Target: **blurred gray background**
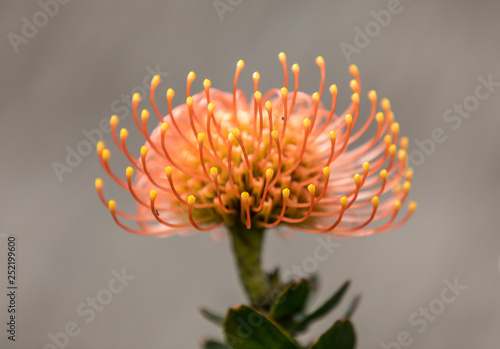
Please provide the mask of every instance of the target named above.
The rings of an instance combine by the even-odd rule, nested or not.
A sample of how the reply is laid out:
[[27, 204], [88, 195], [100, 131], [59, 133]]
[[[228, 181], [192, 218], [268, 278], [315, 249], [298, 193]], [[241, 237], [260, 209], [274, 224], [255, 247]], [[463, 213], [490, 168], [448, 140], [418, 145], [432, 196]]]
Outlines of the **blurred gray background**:
[[[178, 91], [174, 103], [182, 102], [186, 76], [191, 69], [198, 75], [191, 91], [199, 92], [204, 78], [210, 78], [214, 87], [230, 91], [237, 59], [247, 62], [239, 82], [249, 95], [252, 91], [251, 72], [260, 71], [262, 90], [282, 85], [282, 71], [276, 54], [285, 50], [290, 65], [296, 62], [301, 65], [301, 90], [311, 93], [318, 89], [319, 73], [313, 59], [322, 54], [327, 65], [327, 84], [338, 84], [341, 110], [350, 101], [348, 63], [342, 47], [355, 46], [356, 28], [373, 36], [348, 57], [360, 67], [364, 93], [375, 88], [380, 97], [389, 97], [403, 133], [410, 138], [410, 154], [419, 149], [415, 140], [430, 139], [437, 128], [443, 130], [446, 139], [414, 166], [415, 172], [411, 197], [420, 203], [416, 214], [406, 227], [388, 234], [340, 241], [340, 246], [317, 268], [323, 280], [318, 302], [326, 298], [348, 277], [354, 281], [349, 297], [362, 292], [364, 300], [353, 318], [359, 335], [359, 348], [382, 348], [407, 330], [411, 338], [411, 348], [498, 348], [500, 320], [500, 194], [499, 173], [500, 89], [494, 85], [489, 97], [479, 101], [467, 118], [445, 113], [456, 104], [473, 103], [480, 77], [500, 82], [500, 1], [403, 0], [386, 25], [373, 25], [377, 13], [388, 8], [390, 1], [219, 1], [227, 6], [219, 14], [213, 1], [74, 1], [54, 7], [41, 6], [51, 1], [2, 1], [0, 7], [1, 46], [0, 71], [0, 234], [17, 234], [19, 271], [18, 338], [13, 345], [1, 325], [0, 347], [51, 348], [48, 335], [64, 331], [67, 322], [75, 321], [81, 332], [69, 342], [68, 348], [197, 348], [200, 337], [220, 335], [218, 329], [198, 315], [197, 307], [205, 306], [222, 311], [245, 300], [233, 266], [228, 240], [214, 243], [207, 233], [163, 239], [135, 236], [118, 228], [95, 194], [94, 177], [104, 177], [106, 196], [115, 198], [122, 209], [133, 209], [130, 195], [116, 187], [100, 168], [94, 149], [59, 180], [52, 167], [53, 162], [64, 164], [68, 151], [86, 139], [83, 132], [99, 129], [99, 123], [113, 114], [131, 112], [121, 98], [140, 89], [152, 69], [166, 76], [157, 91], [161, 96], [169, 86]], [[272, 232], [265, 247], [265, 263], [268, 268], [279, 265], [286, 270], [310, 257], [318, 243], [315, 236], [300, 233], [290, 242], [284, 242]], [[107, 287], [113, 271], [123, 271], [136, 277], [89, 322], [76, 309]], [[409, 322], [413, 313], [439, 299], [447, 281], [455, 280], [468, 287], [420, 332]], [[7, 323], [6, 268], [6, 246], [0, 243], [0, 323]], [[130, 129], [129, 147], [135, 154], [142, 143], [130, 115], [119, 124]], [[112, 144], [111, 134], [103, 135], [112, 152], [111, 165], [122, 176], [126, 163]], [[313, 328], [305, 340], [315, 337], [341, 315], [343, 308]], [[30, 33], [27, 23], [39, 23]]]

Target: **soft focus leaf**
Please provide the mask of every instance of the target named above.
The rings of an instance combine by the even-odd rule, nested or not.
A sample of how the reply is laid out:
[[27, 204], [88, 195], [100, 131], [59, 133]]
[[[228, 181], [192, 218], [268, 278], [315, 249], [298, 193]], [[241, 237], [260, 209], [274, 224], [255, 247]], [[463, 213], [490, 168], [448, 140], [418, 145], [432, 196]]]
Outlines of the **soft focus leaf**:
[[319, 319], [326, 315], [337, 306], [342, 299], [348, 288], [350, 284], [350, 281], [346, 281], [339, 290], [334, 293], [332, 297], [325, 302], [322, 306], [312, 313], [306, 316], [301, 320], [297, 324], [292, 330], [296, 332], [301, 331], [307, 328], [310, 323]]
[[307, 299], [309, 294], [310, 288], [308, 281], [304, 279], [289, 283], [281, 293], [275, 300], [273, 304], [269, 314], [272, 318], [277, 319], [283, 318], [289, 316], [295, 315], [303, 310]]
[[230, 309], [224, 321], [224, 333], [226, 342], [232, 349], [270, 349], [274, 348], [285, 349], [300, 349], [301, 347], [293, 340], [289, 334], [278, 325], [261, 313], [247, 306], [241, 306]]
[[201, 347], [203, 349], [230, 349], [226, 345], [218, 341], [212, 340], [206, 340], [202, 342]]
[[215, 313], [209, 310], [204, 308], [200, 308], [199, 310], [203, 317], [205, 318], [214, 324], [220, 327], [221, 326], [222, 326], [224, 319], [222, 316]]
[[350, 304], [344, 316], [344, 318], [349, 319], [351, 318], [357, 308], [359, 304], [361, 299], [361, 295], [357, 295], [352, 299]]
[[343, 319], [338, 321], [319, 338], [309, 349], [354, 349], [356, 344], [356, 336], [354, 328], [351, 322], [347, 319]]

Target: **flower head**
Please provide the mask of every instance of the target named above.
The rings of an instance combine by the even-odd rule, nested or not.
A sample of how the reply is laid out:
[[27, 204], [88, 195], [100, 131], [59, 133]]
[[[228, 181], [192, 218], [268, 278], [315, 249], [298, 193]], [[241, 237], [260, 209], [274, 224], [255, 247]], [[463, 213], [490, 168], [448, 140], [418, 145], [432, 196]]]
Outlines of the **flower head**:
[[[349, 107], [343, 113], [336, 113], [337, 87], [332, 84], [328, 89], [332, 103], [328, 110], [322, 103], [325, 81], [325, 65], [322, 56], [315, 59], [321, 74], [319, 90], [311, 95], [299, 91], [299, 67], [296, 63], [291, 67], [294, 77], [293, 91], [288, 91], [288, 71], [285, 53], [279, 54], [284, 73], [283, 87], [262, 93], [259, 89], [260, 73], [253, 73], [254, 91], [250, 103], [236, 85], [245, 62], [237, 62], [232, 94], [212, 88], [209, 80], [203, 80], [203, 92], [191, 96], [191, 86], [196, 77], [192, 71], [187, 76], [186, 101], [173, 109], [174, 90], [167, 89], [168, 116], [163, 117], [155, 102], [155, 91], [160, 82], [159, 75], [152, 78], [150, 100], [153, 111], [159, 121], [153, 132], [148, 134], [147, 125], [150, 114], [145, 108], [139, 115], [138, 108], [142, 97], [135, 93], [132, 102], [134, 120], [145, 141], [137, 160], [127, 150], [128, 130], [122, 129], [117, 136], [118, 116], [112, 116], [110, 121], [114, 142], [134, 167], [127, 167], [125, 181], [112, 172], [109, 165], [110, 152], [101, 141], [97, 147], [97, 153], [104, 169], [118, 184], [130, 193], [137, 203], [137, 212], [133, 216], [117, 209], [115, 201], [106, 202], [102, 191], [103, 181], [97, 178], [96, 187], [101, 200], [109, 209], [117, 224], [133, 233], [168, 237], [192, 227], [205, 232], [223, 224], [230, 226], [242, 224], [249, 228], [269, 228], [283, 223], [310, 233], [330, 233], [343, 236], [368, 235], [397, 228], [406, 222], [416, 208], [416, 203], [409, 202], [406, 216], [399, 221], [396, 217], [407, 199], [413, 174], [407, 166], [408, 139], [401, 136], [388, 99], [380, 100], [381, 111], [377, 111], [378, 99], [375, 90], [368, 93], [371, 109], [366, 118], [360, 115], [361, 83], [357, 66], [350, 65], [352, 97]], [[135, 220], [141, 230], [128, 228], [121, 219]]]

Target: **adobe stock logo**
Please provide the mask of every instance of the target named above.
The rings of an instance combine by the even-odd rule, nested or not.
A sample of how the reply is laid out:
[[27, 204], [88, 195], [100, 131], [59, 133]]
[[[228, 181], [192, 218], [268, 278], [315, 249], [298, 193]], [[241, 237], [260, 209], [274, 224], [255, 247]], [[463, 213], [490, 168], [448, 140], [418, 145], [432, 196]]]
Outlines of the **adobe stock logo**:
[[15, 53], [18, 54], [20, 50], [20, 46], [23, 44], [28, 44], [29, 40], [34, 38], [38, 33], [40, 29], [44, 27], [49, 23], [50, 19], [54, 17], [59, 13], [60, 5], [68, 4], [72, 0], [39, 0], [38, 4], [41, 9], [33, 14], [30, 19], [24, 15], [21, 19], [22, 24], [20, 30], [20, 34], [11, 31], [6, 35]]

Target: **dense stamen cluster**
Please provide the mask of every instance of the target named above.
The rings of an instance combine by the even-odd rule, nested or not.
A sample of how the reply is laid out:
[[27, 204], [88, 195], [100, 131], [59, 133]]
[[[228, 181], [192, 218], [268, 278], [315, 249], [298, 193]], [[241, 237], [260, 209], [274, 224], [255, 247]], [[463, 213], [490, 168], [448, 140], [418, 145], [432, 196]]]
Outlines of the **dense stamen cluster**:
[[[253, 73], [254, 93], [249, 105], [242, 91], [237, 89], [237, 82], [244, 65], [242, 60], [237, 62], [232, 95], [212, 88], [209, 80], [203, 80], [204, 91], [191, 96], [191, 86], [196, 77], [192, 71], [187, 76], [186, 103], [173, 108], [174, 90], [167, 89], [168, 116], [163, 117], [155, 102], [155, 91], [160, 82], [159, 75], [152, 78], [150, 101], [159, 123], [150, 135], [147, 130], [149, 112], [145, 109], [139, 114], [140, 94], [134, 94], [132, 102], [134, 121], [147, 143], [141, 148], [139, 160], [128, 152], [126, 141], [129, 131], [122, 129], [117, 136], [118, 116], [112, 116], [110, 122], [114, 141], [133, 166], [126, 169], [126, 180], [120, 179], [109, 167], [110, 152], [101, 141], [97, 147], [97, 153], [104, 170], [137, 201], [137, 215], [131, 215], [117, 209], [114, 199], [106, 202], [102, 191], [103, 181], [97, 178], [96, 187], [101, 200], [109, 209], [117, 224], [132, 233], [165, 236], [175, 234], [192, 227], [206, 232], [222, 224], [230, 226], [242, 224], [247, 227], [270, 228], [282, 223], [313, 233], [331, 233], [344, 236], [367, 235], [394, 229], [405, 223], [416, 208], [416, 202], [409, 203], [407, 216], [395, 223], [396, 218], [409, 193], [413, 172], [407, 166], [408, 139], [400, 136], [389, 101], [381, 99], [382, 112], [377, 112], [377, 95], [374, 90], [367, 93], [372, 107], [368, 118], [358, 127], [360, 104], [361, 83], [357, 66], [351, 65], [349, 70], [354, 79], [349, 84], [353, 92], [350, 105], [342, 114], [336, 114], [337, 86], [328, 87], [333, 103], [328, 111], [321, 102], [325, 83], [325, 66], [322, 56], [315, 60], [321, 71], [321, 81], [318, 91], [311, 95], [298, 91], [300, 67], [296, 64], [291, 67], [295, 81], [293, 93], [288, 92], [288, 70], [285, 53], [279, 54], [284, 73], [283, 88], [270, 90], [263, 95], [259, 90], [260, 73]], [[377, 130], [370, 139], [351, 147], [375, 123]], [[131, 229], [120, 222], [119, 217], [136, 221], [141, 230]]]

